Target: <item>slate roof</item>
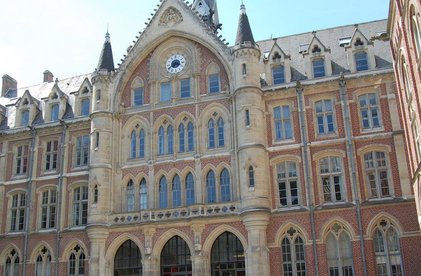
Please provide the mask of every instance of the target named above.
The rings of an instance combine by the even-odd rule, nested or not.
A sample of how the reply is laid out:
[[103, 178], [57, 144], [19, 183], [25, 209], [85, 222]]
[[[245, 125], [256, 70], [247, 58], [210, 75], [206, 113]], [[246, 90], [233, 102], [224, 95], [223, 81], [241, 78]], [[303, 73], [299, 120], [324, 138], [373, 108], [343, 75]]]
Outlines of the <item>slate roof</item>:
[[[265, 40], [256, 42], [262, 53], [262, 58], [270, 52], [276, 42], [286, 55], [290, 55], [290, 62], [293, 81], [302, 79], [306, 79], [306, 64], [300, 49], [307, 48], [314, 36], [314, 31], [305, 33]], [[315, 34], [322, 44], [330, 50], [330, 56], [332, 64], [332, 70], [334, 75], [350, 72], [346, 49], [340, 46], [339, 40], [345, 38], [351, 38], [354, 34], [356, 29], [356, 25], [347, 25], [345, 26], [335, 27], [316, 31]], [[374, 47], [369, 44], [370, 49], [374, 54], [376, 62], [376, 69], [392, 67], [392, 57], [390, 51], [390, 45], [388, 41], [374, 40]], [[363, 23], [357, 25], [359, 31], [368, 39], [369, 39], [387, 31], [387, 19]]]
[[247, 15], [245, 11], [245, 7], [243, 4], [241, 7], [242, 13], [241, 11], [240, 15], [237, 32], [236, 41], [235, 45], [241, 45], [245, 43], [245, 42], [249, 42], [253, 45], [255, 45], [255, 42]]
[[113, 58], [113, 56], [109, 33], [107, 32], [105, 37], [105, 41], [101, 52], [97, 70], [102, 70], [104, 69], [108, 71], [106, 72], [111, 72], [115, 70]]

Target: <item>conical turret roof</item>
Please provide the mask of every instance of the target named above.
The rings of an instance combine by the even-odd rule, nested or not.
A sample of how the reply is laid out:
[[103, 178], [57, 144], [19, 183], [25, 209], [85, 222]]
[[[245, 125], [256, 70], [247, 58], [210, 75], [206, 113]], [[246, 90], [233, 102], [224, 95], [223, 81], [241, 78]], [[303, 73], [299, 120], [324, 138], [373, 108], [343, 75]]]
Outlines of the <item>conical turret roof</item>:
[[238, 26], [236, 41], [236, 45], [242, 45], [247, 43], [251, 43], [251, 47], [255, 45], [255, 41], [252, 32], [244, 4], [241, 5], [241, 9], [240, 16]]
[[107, 30], [107, 32], [105, 37], [105, 41], [101, 53], [97, 69], [98, 71], [102, 70], [106, 70], [109, 72], [111, 72], [115, 70], [112, 50], [110, 39], [110, 35]]

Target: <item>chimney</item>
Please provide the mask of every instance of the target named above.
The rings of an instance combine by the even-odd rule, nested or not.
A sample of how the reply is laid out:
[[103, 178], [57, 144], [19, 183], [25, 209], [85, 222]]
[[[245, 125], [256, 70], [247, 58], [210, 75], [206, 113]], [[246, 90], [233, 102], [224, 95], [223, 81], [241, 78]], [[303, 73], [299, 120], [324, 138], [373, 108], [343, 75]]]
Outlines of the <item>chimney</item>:
[[2, 78], [2, 87], [1, 96], [4, 97], [8, 90], [9, 91], [11, 89], [17, 90], [17, 81], [8, 75], [6, 73]]
[[47, 70], [43, 72], [44, 77], [43, 82], [47, 82], [50, 83], [54, 81], [54, 77], [52, 73], [48, 70]]

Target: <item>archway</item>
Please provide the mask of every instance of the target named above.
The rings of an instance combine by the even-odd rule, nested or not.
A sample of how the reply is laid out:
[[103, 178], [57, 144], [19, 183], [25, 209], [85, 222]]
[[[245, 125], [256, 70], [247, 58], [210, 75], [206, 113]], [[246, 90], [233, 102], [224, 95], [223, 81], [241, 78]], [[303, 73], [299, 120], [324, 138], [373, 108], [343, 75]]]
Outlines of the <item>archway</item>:
[[139, 248], [132, 240], [128, 240], [122, 244], [118, 250], [115, 256], [114, 263], [114, 276], [142, 276], [142, 269], [141, 254]]
[[233, 234], [229, 232], [223, 232], [215, 241], [212, 247], [211, 256], [211, 276], [224, 276], [228, 275], [233, 276], [246, 276], [245, 259], [245, 254], [243, 246], [240, 240]]
[[161, 253], [161, 276], [192, 276], [192, 266], [191, 253], [188, 245], [182, 238], [178, 236], [173, 236], [165, 245]]

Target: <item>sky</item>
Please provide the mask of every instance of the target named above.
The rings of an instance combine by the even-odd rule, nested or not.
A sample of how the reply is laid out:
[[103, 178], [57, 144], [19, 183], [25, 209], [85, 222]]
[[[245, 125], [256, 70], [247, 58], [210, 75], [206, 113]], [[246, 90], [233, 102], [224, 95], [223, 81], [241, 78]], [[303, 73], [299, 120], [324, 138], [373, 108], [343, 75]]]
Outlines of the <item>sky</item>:
[[[148, 19], [161, 0], [5, 0], [0, 0], [1, 11], [0, 20], [0, 75], [8, 74], [17, 80], [19, 88], [41, 83], [43, 79], [43, 71], [49, 70], [60, 79], [93, 72], [97, 65], [105, 34], [108, 26], [110, 32], [115, 64], [119, 63], [129, 46], [133, 44], [136, 35], [143, 30]], [[331, 0], [244, 0], [255, 40], [261, 40], [339, 26], [365, 22], [388, 18], [389, 0], [349, 0], [345, 1]], [[218, 0], [219, 21], [223, 24], [221, 34], [232, 46], [235, 39], [241, 0]]]

